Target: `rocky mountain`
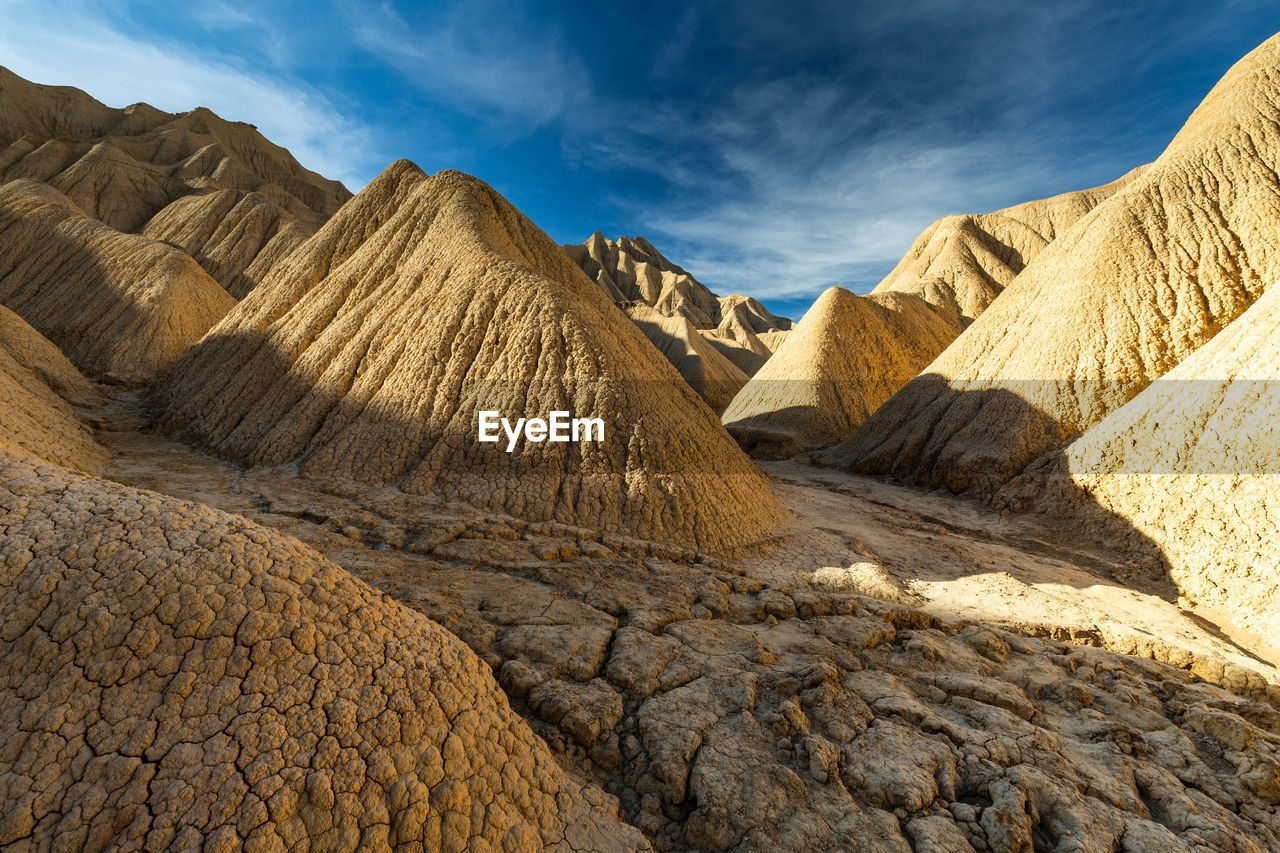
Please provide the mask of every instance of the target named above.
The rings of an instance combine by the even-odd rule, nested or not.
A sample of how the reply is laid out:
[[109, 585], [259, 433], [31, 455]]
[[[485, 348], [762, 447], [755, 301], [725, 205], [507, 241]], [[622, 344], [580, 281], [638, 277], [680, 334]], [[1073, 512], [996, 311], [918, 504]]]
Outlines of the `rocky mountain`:
[[723, 412], [735, 395], [747, 382], [748, 376], [683, 316], [666, 316], [642, 302], [623, 303], [626, 314], [677, 370], [694, 391], [698, 393], [717, 414]]
[[[719, 551], [767, 536], [778, 511], [764, 479], [727, 436], [714, 416], [650, 343], [550, 239], [487, 185], [457, 172], [428, 176], [404, 160], [384, 172], [283, 263], [172, 369], [159, 385], [154, 399], [164, 427], [232, 459], [257, 466], [296, 463], [305, 476], [399, 486], [404, 492], [458, 498], [534, 521], [550, 520]], [[515, 450], [476, 441], [481, 410], [546, 419], [553, 410], [603, 419], [605, 441], [579, 443], [523, 442]]]
[[[765, 363], [778, 344], [777, 337], [791, 329], [791, 321], [772, 314], [756, 299], [736, 294], [719, 298], [686, 271], [670, 261], [642, 237], [624, 237], [611, 242], [598, 231], [582, 245], [567, 245], [562, 248], [617, 304], [642, 304], [667, 317], [684, 319], [724, 357], [749, 377]], [[698, 344], [692, 353], [675, 349], [673, 363], [694, 388], [705, 387], [701, 377], [705, 374], [715, 375], [724, 372], [720, 363], [701, 365], [699, 354], [706, 349]], [[717, 412], [722, 411], [728, 399], [722, 399], [726, 385], [718, 383], [715, 399], [702, 395]], [[774, 334], [774, 346], [768, 346], [759, 338], [763, 334]]]
[[721, 418], [730, 433], [752, 454], [769, 458], [785, 458], [801, 451], [830, 446], [850, 435], [876, 409], [942, 351], [959, 331], [958, 326], [919, 297], [892, 292], [858, 296], [838, 286], [826, 290], [775, 353], [739, 392]]
[[1064, 446], [1186, 358], [1247, 309], [1277, 276], [1280, 257], [1270, 236], [1280, 218], [1280, 130], [1280, 84], [1274, 72], [1280, 53], [1280, 40], [1271, 39], [1236, 64], [1209, 93], [1162, 155], [1041, 250], [995, 302], [921, 375], [873, 414], [852, 438], [826, 456], [831, 463], [979, 494], [993, 493], [1043, 452]]
[[[272, 255], [308, 236], [352, 195], [339, 182], [327, 180], [301, 166], [289, 152], [265, 139], [252, 125], [225, 121], [204, 107], [174, 115], [141, 103], [120, 109], [105, 106], [78, 89], [34, 84], [0, 67], [0, 183], [23, 179], [43, 182], [60, 191], [87, 215], [123, 232], [146, 231], [148, 237], [173, 242], [190, 253], [221, 283], [239, 297], [256, 282], [256, 270], [248, 273], [249, 262], [266, 249]], [[215, 198], [194, 200], [207, 194]]]

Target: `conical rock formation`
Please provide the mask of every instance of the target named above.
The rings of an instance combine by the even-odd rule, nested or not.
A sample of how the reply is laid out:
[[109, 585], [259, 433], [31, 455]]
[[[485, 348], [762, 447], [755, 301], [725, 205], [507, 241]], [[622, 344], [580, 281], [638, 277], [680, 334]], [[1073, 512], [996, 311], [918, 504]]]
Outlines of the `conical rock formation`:
[[0, 267], [0, 301], [60, 347], [84, 374], [127, 384], [144, 384], [170, 365], [233, 306], [236, 302], [185, 253], [159, 242], [119, 232], [83, 214], [61, 193], [43, 184], [23, 180], [0, 186], [0, 247], [6, 260]]
[[1145, 167], [1139, 167], [1111, 184], [1021, 204], [986, 214], [953, 215], [939, 219], [921, 234], [897, 266], [875, 287], [874, 293], [898, 292], [918, 296], [963, 325], [977, 318], [1036, 255], [1085, 214], [1139, 176]]
[[864, 419], [938, 354], [958, 331], [958, 327], [918, 297], [894, 293], [857, 296], [842, 288], [833, 286], [823, 293], [777, 351], [737, 395], [721, 418], [729, 431], [749, 453], [778, 459], [803, 450], [829, 446], [850, 435]]
[[[282, 263], [159, 383], [154, 400], [164, 426], [235, 460], [260, 466], [296, 462], [305, 477], [397, 485], [405, 492], [457, 499], [531, 520], [552, 520], [717, 551], [751, 541], [769, 532], [778, 509], [765, 480], [722, 430], [714, 415], [642, 335], [542, 232], [486, 184], [454, 171], [430, 177], [403, 160], [392, 166]], [[513, 422], [561, 411], [604, 421], [604, 440], [557, 443], [519, 440], [509, 453], [506, 440], [478, 442], [479, 412], [495, 411]]]
[[577, 264], [615, 301], [641, 301], [668, 316], [683, 316], [698, 328], [713, 328], [719, 320], [720, 299], [686, 271], [670, 261], [642, 237], [631, 238], [623, 235], [618, 241], [609, 241], [598, 231], [582, 246], [568, 245], [563, 248]]
[[1273, 238], [1280, 219], [1280, 38], [1272, 38], [1235, 65], [1206, 98], [1159, 159], [1073, 225], [1042, 251], [979, 319], [920, 376], [874, 414], [849, 441], [825, 457], [834, 463], [981, 494], [991, 493], [1045, 451], [1065, 445], [1185, 358], [1241, 313], [1280, 275], [1280, 244]]
[[1272, 289], [1212, 340], [1066, 448], [1039, 461], [1005, 489], [1001, 496], [1053, 512], [1077, 511], [1090, 521], [1101, 521], [1103, 537], [1126, 527], [1146, 538], [1145, 546], [1155, 546], [1177, 585], [1190, 600], [1225, 612], [1236, 625], [1259, 635], [1273, 647], [1280, 647], [1280, 557], [1274, 545], [1280, 540], [1280, 302], [1280, 290]]
[[88, 473], [96, 473], [108, 458], [108, 452], [99, 445], [68, 404], [90, 405], [99, 401], [98, 393], [55, 346], [14, 313], [0, 305], [0, 450], [22, 456], [29, 456]]
[[326, 849], [330, 850], [453, 849], [639, 850], [649, 846], [601, 792], [568, 778], [543, 744], [511, 709], [487, 668], [462, 643], [436, 624], [368, 587], [293, 539], [215, 510], [0, 455], [0, 611], [6, 616], [0, 643], [0, 765], [5, 782], [0, 844], [55, 849]]
[[626, 304], [625, 313], [675, 368], [685, 380], [707, 403], [717, 414], [721, 413], [748, 380], [747, 375], [725, 356], [686, 319], [681, 316], [672, 317], [664, 315], [643, 303]]
[[262, 280], [270, 268], [311, 236], [315, 230], [306, 226], [260, 193], [245, 194], [235, 190], [219, 190], [211, 193], [184, 197], [170, 204], [153, 217], [141, 231], [143, 236], [171, 244], [187, 252], [234, 297], [241, 299]]

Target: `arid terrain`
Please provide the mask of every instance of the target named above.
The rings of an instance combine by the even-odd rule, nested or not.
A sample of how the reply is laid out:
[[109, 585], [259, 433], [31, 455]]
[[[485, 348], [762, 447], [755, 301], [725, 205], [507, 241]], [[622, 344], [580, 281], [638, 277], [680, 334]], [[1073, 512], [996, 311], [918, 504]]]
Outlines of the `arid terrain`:
[[[396, 161], [356, 194], [308, 170], [253, 128], [200, 109], [173, 115], [142, 104], [114, 110], [75, 89], [38, 85], [0, 68], [0, 839], [5, 849], [753, 851], [1231, 851], [1280, 851], [1280, 466], [1276, 269], [1280, 208], [1280, 36], [1233, 67], [1158, 159], [1104, 186], [934, 223], [872, 294], [831, 287], [795, 325], [746, 295], [717, 296], [639, 236], [561, 246], [481, 178]], [[532, 417], [563, 410], [602, 421], [602, 441], [477, 441], [480, 411]]]

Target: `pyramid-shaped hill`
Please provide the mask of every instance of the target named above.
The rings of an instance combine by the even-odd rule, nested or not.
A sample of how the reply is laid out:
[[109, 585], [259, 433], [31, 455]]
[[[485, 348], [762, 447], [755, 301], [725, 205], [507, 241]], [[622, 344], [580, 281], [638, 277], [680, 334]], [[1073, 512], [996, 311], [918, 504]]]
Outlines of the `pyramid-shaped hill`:
[[1280, 244], [1274, 239], [1280, 220], [1280, 38], [1272, 38], [1236, 64], [1212, 90], [1158, 160], [1057, 237], [931, 366], [872, 416], [850, 440], [824, 457], [832, 463], [979, 494], [991, 493], [1043, 452], [1065, 445], [1180, 362], [1240, 314], [1280, 275]]
[[[764, 477], [737, 448], [709, 409], [643, 335], [543, 232], [482, 181], [453, 171], [430, 176], [404, 160], [390, 167], [282, 263], [158, 383], [153, 399], [163, 426], [230, 459], [257, 466], [296, 463], [302, 476], [398, 486], [406, 492], [454, 498], [531, 520], [551, 520], [719, 552], [768, 533], [779, 510]], [[561, 411], [604, 421], [604, 441], [540, 442], [478, 442], [480, 411], [494, 411], [513, 422]]]
[[9, 307], [58, 346], [85, 375], [132, 385], [145, 384], [171, 364], [235, 304], [235, 300], [182, 250], [137, 235], [123, 234], [86, 215], [58, 191], [46, 185], [24, 179], [0, 186], [0, 293], [0, 304]]
[[1027, 202], [986, 214], [951, 215], [937, 220], [918, 237], [906, 255], [872, 292], [876, 293], [898, 292], [917, 296], [965, 325], [978, 317], [1036, 255], [1085, 214], [1138, 177], [1146, 167], [1140, 167], [1106, 185]]
[[719, 320], [719, 298], [684, 269], [670, 261], [644, 238], [623, 236], [617, 241], [608, 240], [598, 230], [583, 245], [564, 245], [565, 252], [616, 302], [640, 301], [668, 316], [683, 316], [698, 328], [713, 328]]
[[269, 259], [276, 259], [310, 235], [352, 195], [339, 182], [328, 180], [302, 167], [288, 151], [266, 140], [252, 125], [224, 120], [204, 107], [173, 115], [141, 103], [115, 110], [76, 88], [36, 85], [0, 67], [0, 183], [33, 179], [59, 190], [87, 215], [123, 232], [140, 232], [188, 250], [226, 289], [239, 295], [255, 285]]
[[747, 382], [748, 376], [726, 357], [683, 316], [667, 316], [641, 302], [624, 303], [626, 316], [636, 325], [689, 384], [717, 414], [723, 412], [735, 395]]
[[765, 457], [784, 457], [805, 450], [829, 446], [849, 436], [864, 419], [941, 352], [958, 332], [958, 325], [918, 297], [895, 293], [858, 296], [841, 287], [831, 287], [823, 293], [775, 353], [738, 394], [721, 418], [729, 431], [749, 452]]
[[1075, 512], [1100, 525], [1095, 534], [1112, 541], [1125, 533], [1140, 545], [1153, 546], [1185, 597], [1226, 614], [1238, 627], [1256, 633], [1274, 648], [1280, 647], [1280, 554], [1274, 544], [1280, 540], [1280, 330], [1280, 289], [1271, 288], [1227, 328], [1177, 366], [1060, 452], [1047, 455], [1005, 488], [1002, 497], [1058, 513]]
[[168, 205], [152, 218], [141, 231], [142, 235], [181, 248], [189, 254], [235, 298], [242, 298], [260, 282], [271, 267], [310, 237], [314, 230], [293, 217], [262, 193], [224, 189], [182, 198]]
[[561, 770], [547, 746], [512, 709], [487, 666], [446, 629], [364, 584], [298, 541], [234, 515], [0, 453], [0, 603], [7, 627], [0, 635], [0, 766], [6, 793], [5, 846], [58, 849], [388, 850], [410, 848], [509, 850], [647, 850], [643, 837], [619, 818], [615, 802]]
[[100, 401], [99, 394], [56, 347], [12, 311], [0, 305], [0, 452], [47, 461], [82, 472], [96, 473], [108, 457], [107, 451], [95, 441], [91, 433], [81, 422], [69, 404], [90, 405]]

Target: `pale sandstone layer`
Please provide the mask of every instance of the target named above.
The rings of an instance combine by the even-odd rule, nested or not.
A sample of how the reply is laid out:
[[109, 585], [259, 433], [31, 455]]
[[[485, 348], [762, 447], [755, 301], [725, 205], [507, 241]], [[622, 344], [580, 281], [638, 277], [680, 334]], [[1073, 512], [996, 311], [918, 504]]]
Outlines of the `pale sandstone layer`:
[[951, 321], [919, 297], [897, 293], [879, 293], [860, 297], [838, 286], [826, 290], [769, 360], [739, 392], [721, 418], [729, 432], [752, 454], [770, 458], [783, 458], [804, 450], [830, 446], [847, 437], [877, 408], [943, 350], [960, 330], [958, 322]]
[[[673, 263], [642, 237], [623, 237], [613, 242], [597, 232], [582, 245], [567, 245], [563, 247], [572, 260], [616, 303], [642, 303], [669, 317], [686, 319], [724, 356], [748, 376], [753, 375], [768, 358], [773, 349], [760, 342], [759, 335], [784, 332], [792, 327], [791, 321], [771, 314], [758, 300], [738, 294], [718, 297], [686, 271]], [[713, 405], [719, 412], [724, 407]]]
[[[38, 180], [63, 192], [88, 215], [124, 232], [138, 232], [182, 246], [230, 291], [240, 297], [260, 279], [261, 270], [248, 270], [257, 255], [277, 256], [312, 233], [352, 195], [344, 187], [302, 167], [288, 151], [267, 141], [252, 125], [224, 120], [204, 107], [174, 115], [140, 103], [119, 110], [105, 106], [77, 88], [33, 84], [0, 67], [0, 183], [21, 179]], [[192, 200], [206, 193], [214, 198]]]
[[289, 537], [210, 508], [12, 458], [0, 457], [0, 563], [4, 575], [0, 645], [0, 760], [4, 773], [0, 844], [55, 848], [391, 850], [405, 844], [452, 850], [639, 850], [648, 846], [602, 793], [568, 777], [507, 702], [484, 664], [443, 628], [385, 597]]
[[100, 402], [100, 395], [55, 346], [12, 311], [0, 305], [0, 449], [16, 455], [33, 457], [83, 472], [98, 473], [109, 455], [94, 439], [91, 433], [68, 404], [89, 405]]
[[[408, 493], [454, 498], [533, 520], [554, 520], [720, 552], [765, 537], [779, 511], [762, 475], [725, 434], [716, 418], [645, 337], [544, 233], [483, 182], [454, 171], [428, 177], [411, 162], [395, 163], [286, 260], [168, 373], [153, 396], [164, 427], [234, 460], [261, 466], [295, 463], [306, 477], [395, 485]], [[513, 420], [560, 410], [605, 421], [605, 442], [528, 443], [507, 454], [506, 442], [478, 443], [479, 411], [497, 411]]]
[[0, 301], [60, 347], [67, 356], [85, 375], [130, 385], [145, 384], [169, 366], [236, 303], [188, 254], [163, 243], [118, 231], [86, 215], [60, 191], [35, 181], [22, 180], [0, 185]]
[[864, 472], [889, 474], [927, 484], [987, 495], [1012, 478], [1041, 453], [1065, 445], [1187, 357], [1242, 313], [1280, 273], [1280, 244], [1274, 236], [1280, 213], [1280, 38], [1272, 38], [1236, 64], [1210, 92], [1160, 158], [1057, 237], [926, 371], [878, 410], [848, 442], [830, 451], [826, 460]]
[[1111, 535], [1124, 535], [1139, 548], [1157, 549], [1173, 580], [1189, 600], [1227, 613], [1234, 624], [1256, 633], [1273, 646], [1280, 646], [1280, 557], [1274, 544], [1280, 540], [1280, 324], [1280, 291], [1269, 290], [1224, 331], [1060, 452], [1048, 454], [1006, 487], [1001, 496], [1007, 501], [1056, 513], [1079, 512]]
[[726, 357], [683, 316], [667, 316], [641, 302], [621, 303], [627, 316], [671, 363], [694, 391], [698, 393], [717, 414], [723, 412], [738, 391], [747, 383], [748, 377], [741, 369]]
[[875, 288], [872, 293], [898, 292], [918, 296], [963, 326], [979, 317], [1035, 256], [1084, 215], [1139, 176], [1145, 167], [1139, 167], [1116, 181], [1102, 186], [1028, 202], [990, 213], [954, 215], [938, 219], [918, 237], [906, 255]]

